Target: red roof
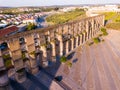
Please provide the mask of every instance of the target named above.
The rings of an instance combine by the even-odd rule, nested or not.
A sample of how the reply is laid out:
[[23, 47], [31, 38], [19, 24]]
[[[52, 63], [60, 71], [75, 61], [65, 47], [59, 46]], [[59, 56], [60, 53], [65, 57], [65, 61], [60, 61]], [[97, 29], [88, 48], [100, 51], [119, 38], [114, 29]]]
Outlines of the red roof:
[[10, 26], [6, 28], [0, 30], [0, 37], [2, 37], [9, 34], [18, 30], [18, 27], [14, 26]]

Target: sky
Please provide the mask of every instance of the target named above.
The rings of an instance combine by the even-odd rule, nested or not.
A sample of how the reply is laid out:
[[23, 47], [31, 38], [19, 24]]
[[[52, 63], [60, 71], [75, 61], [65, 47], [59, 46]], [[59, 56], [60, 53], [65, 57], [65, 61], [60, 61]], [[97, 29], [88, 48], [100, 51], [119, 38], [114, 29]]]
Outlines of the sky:
[[105, 3], [110, 4], [115, 3], [120, 4], [120, 0], [0, 0], [0, 7], [3, 6], [10, 6], [14, 7], [15, 5], [15, 7], [24, 6], [44, 6], [59, 5], [72, 5], [87, 4], [107, 4]]

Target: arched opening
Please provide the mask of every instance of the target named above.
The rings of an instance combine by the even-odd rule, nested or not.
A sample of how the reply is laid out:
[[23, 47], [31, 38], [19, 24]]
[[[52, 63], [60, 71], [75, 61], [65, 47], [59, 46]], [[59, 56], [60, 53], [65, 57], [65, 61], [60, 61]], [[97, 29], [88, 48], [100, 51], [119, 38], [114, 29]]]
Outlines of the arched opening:
[[0, 44], [0, 47], [1, 51], [7, 50], [9, 47], [7, 43], [8, 42], [4, 42]]
[[25, 42], [25, 38], [21, 37], [19, 39], [20, 45], [23, 44], [25, 44], [26, 40]]
[[37, 65], [42, 67], [43, 54], [43, 51], [39, 50], [39, 51], [35, 53], [35, 58], [37, 62]]
[[72, 46], [71, 48], [71, 43], [72, 43], [70, 39], [68, 42], [68, 50], [70, 53]]
[[4, 64], [7, 70], [8, 70], [14, 67], [12, 61], [12, 55], [9, 49], [8, 43], [6, 42], [2, 42], [4, 43], [1, 43], [0, 47], [1, 51]]
[[64, 41], [63, 44], [63, 55], [67, 54], [66, 53], [66, 41]]
[[78, 47], [80, 44], [80, 36], [78, 36]]
[[55, 41], [55, 46], [56, 54], [56, 58], [59, 58], [60, 54], [60, 42], [57, 38]]
[[76, 48], [76, 38], [72, 39], [74, 40], [73, 47], [74, 48]]
[[46, 47], [47, 51], [47, 61], [50, 62], [52, 61], [52, 46], [49, 42], [47, 45], [47, 49]]

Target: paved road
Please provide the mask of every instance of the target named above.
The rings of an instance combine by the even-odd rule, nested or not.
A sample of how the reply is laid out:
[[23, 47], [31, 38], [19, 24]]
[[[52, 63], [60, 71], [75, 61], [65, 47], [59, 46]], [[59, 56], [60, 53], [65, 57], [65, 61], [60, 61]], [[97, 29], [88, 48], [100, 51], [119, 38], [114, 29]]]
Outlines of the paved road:
[[68, 86], [72, 88], [72, 90], [120, 90], [120, 31], [115, 31], [111, 30], [113, 31], [109, 31], [109, 35], [105, 37], [104, 36], [105, 41], [98, 44], [95, 44], [91, 46], [85, 45], [84, 45], [82, 49], [79, 46], [78, 48], [73, 56], [72, 60], [71, 58], [70, 60], [73, 64], [71, 68], [69, 69], [67, 69], [66, 65], [61, 65], [58, 70], [56, 74], [58, 75], [62, 75], [63, 76], [63, 80]]
[[65, 90], [72, 90], [67, 84], [62, 81], [59, 82], [54, 79], [55, 77], [55, 76], [51, 74], [42, 68], [41, 71], [42, 72], [46, 74], [48, 77], [49, 75], [49, 79], [50, 78], [58, 84]]

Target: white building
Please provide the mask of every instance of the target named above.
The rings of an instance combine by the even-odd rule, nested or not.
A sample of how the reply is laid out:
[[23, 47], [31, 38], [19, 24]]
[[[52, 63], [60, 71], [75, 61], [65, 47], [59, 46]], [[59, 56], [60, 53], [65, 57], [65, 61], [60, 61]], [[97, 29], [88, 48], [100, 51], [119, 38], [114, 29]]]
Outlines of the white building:
[[24, 24], [32, 23], [36, 23], [36, 20], [34, 19], [26, 19], [22, 21]]

